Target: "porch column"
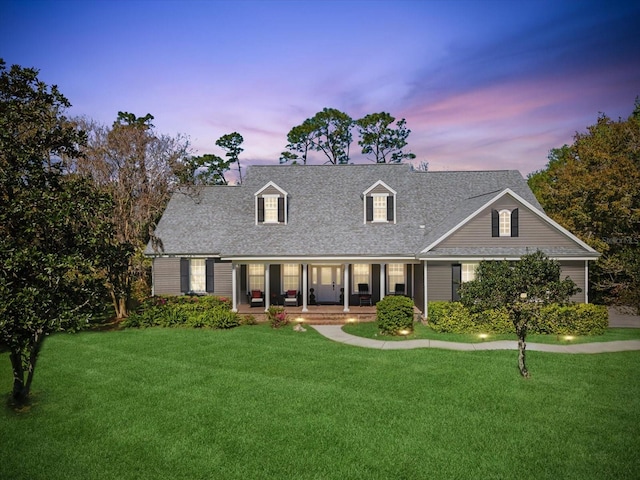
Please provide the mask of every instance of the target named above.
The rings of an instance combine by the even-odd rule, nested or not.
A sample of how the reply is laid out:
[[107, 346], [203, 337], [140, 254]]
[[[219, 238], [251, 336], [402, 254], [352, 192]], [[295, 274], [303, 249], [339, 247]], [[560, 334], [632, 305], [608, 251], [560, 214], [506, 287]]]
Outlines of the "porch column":
[[585, 297], [584, 299], [584, 303], [587, 304], [589, 303], [589, 267], [588, 260], [585, 260], [585, 269], [584, 267], [585, 273], [585, 284], [584, 293]]
[[343, 289], [344, 287], [343, 294], [343, 312], [349, 312], [349, 299], [350, 295], [349, 280], [349, 264], [345, 263], [343, 266]]
[[386, 287], [386, 277], [385, 273], [386, 269], [386, 264], [382, 263], [380, 265], [380, 300], [381, 300], [385, 297]]
[[268, 263], [264, 265], [265, 295], [264, 303], [265, 305], [265, 312], [269, 310], [270, 304], [270, 263], [269, 265]]
[[308, 264], [302, 264], [302, 292], [303, 290], [302, 299], [303, 299], [302, 312], [308, 312]]
[[238, 302], [237, 281], [237, 264], [232, 262], [232, 311], [237, 313], [238, 309]]
[[427, 272], [428, 274], [427, 267], [427, 261], [425, 260], [423, 264], [423, 293], [424, 297], [423, 316], [426, 320], [428, 317], [428, 291]]

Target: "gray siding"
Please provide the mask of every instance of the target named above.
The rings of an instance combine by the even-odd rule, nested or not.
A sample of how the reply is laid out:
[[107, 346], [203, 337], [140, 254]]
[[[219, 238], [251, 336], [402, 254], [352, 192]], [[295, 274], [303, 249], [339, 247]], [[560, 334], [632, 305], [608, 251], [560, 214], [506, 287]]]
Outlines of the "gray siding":
[[[181, 295], [180, 286], [180, 258], [161, 258], [153, 258], [153, 282], [155, 295]], [[214, 265], [214, 295], [227, 296], [232, 296], [232, 263], [220, 263], [216, 262]]]
[[452, 278], [451, 267], [451, 262], [428, 262], [427, 273], [428, 280], [427, 281], [427, 298], [429, 302], [434, 301], [451, 301]]
[[[437, 248], [448, 248], [476, 246], [481, 247], [492, 247], [496, 246], [509, 247], [543, 247], [547, 246], [562, 247], [575, 247], [576, 243], [547, 223], [534, 213], [506, 194], [496, 203], [482, 211], [474, 218], [439, 244]], [[519, 208], [519, 237], [492, 237], [491, 226], [491, 213], [493, 209], [499, 210], [506, 209], [512, 210], [515, 208]]]
[[582, 291], [571, 298], [572, 301], [580, 303], [584, 303], [586, 290], [585, 285], [585, 261], [564, 261], [560, 262], [561, 268], [561, 279], [567, 278], [567, 276], [571, 278]]
[[232, 294], [232, 265], [230, 262], [220, 263], [216, 262], [214, 265], [214, 295], [226, 296], [230, 297]]
[[262, 191], [260, 195], [262, 196], [267, 195], [274, 195], [283, 196], [280, 190], [272, 186], [269, 186], [269, 187]]
[[153, 258], [153, 275], [154, 295], [180, 295], [180, 258]]
[[368, 193], [368, 195], [377, 194], [382, 194], [387, 193], [391, 195], [391, 192], [386, 188], [382, 185], [378, 185]]

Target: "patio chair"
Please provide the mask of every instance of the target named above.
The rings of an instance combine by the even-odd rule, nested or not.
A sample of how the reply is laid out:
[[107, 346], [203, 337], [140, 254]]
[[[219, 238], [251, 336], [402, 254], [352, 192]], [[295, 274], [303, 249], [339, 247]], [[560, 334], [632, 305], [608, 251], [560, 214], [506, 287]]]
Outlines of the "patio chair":
[[251, 292], [250, 299], [250, 303], [251, 307], [258, 306], [264, 306], [264, 295], [262, 291], [260, 290], [252, 290]]
[[298, 294], [297, 290], [289, 290], [285, 293], [284, 298], [284, 306], [298, 306]]
[[405, 284], [397, 283], [395, 285], [394, 295], [398, 295], [403, 296], [405, 295]]
[[365, 283], [358, 283], [358, 294], [359, 302], [360, 306], [366, 305], [372, 306], [372, 297], [369, 290], [369, 285]]

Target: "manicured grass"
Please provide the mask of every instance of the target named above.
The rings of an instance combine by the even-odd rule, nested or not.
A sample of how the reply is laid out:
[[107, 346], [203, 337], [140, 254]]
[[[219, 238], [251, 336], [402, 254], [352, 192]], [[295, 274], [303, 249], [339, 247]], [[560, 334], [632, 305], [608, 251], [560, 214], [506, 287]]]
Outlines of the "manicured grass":
[[[343, 331], [357, 336], [388, 341], [403, 341], [409, 339], [428, 339], [454, 342], [475, 343], [502, 340], [518, 340], [515, 334], [489, 334], [483, 339], [477, 334], [454, 334], [437, 332], [430, 327], [416, 322], [414, 332], [405, 336], [392, 336], [380, 334], [375, 322], [349, 323], [343, 327]], [[640, 329], [626, 328], [609, 328], [603, 335], [575, 336], [568, 339], [563, 335], [537, 335], [531, 334], [527, 335], [527, 342], [566, 345], [572, 344], [624, 340], [635, 340], [640, 339]]]
[[[640, 477], [640, 383], [638, 379], [640, 352], [593, 355], [569, 355], [529, 352], [526, 359], [533, 378], [525, 380], [518, 376], [514, 351], [455, 352], [432, 349], [382, 351], [333, 343], [312, 330], [298, 334], [289, 328], [276, 331], [262, 325], [223, 331], [175, 329], [152, 329], [53, 335], [44, 345], [35, 378], [33, 404], [29, 412], [16, 413], [7, 408], [0, 415], [0, 479], [285, 479], [490, 479], [635, 479]], [[0, 355], [0, 392], [9, 392], [11, 377], [7, 353]]]

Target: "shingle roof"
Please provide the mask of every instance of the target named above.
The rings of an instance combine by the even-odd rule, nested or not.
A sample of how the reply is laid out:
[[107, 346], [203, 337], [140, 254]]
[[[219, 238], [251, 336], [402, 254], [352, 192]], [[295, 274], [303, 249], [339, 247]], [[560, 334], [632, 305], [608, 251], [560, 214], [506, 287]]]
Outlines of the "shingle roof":
[[[515, 171], [413, 172], [408, 165], [364, 165], [284, 166], [250, 166], [242, 186], [204, 186], [190, 194], [174, 193], [156, 230], [156, 236], [162, 241], [162, 253], [177, 255], [218, 255], [222, 257], [351, 256], [391, 257], [398, 256], [414, 256], [507, 187], [540, 210], [540, 206], [520, 173]], [[380, 179], [397, 192], [396, 209], [396, 224], [364, 224], [364, 192]], [[255, 193], [272, 181], [288, 194], [288, 225], [255, 225]], [[149, 245], [146, 253], [154, 254]]]

